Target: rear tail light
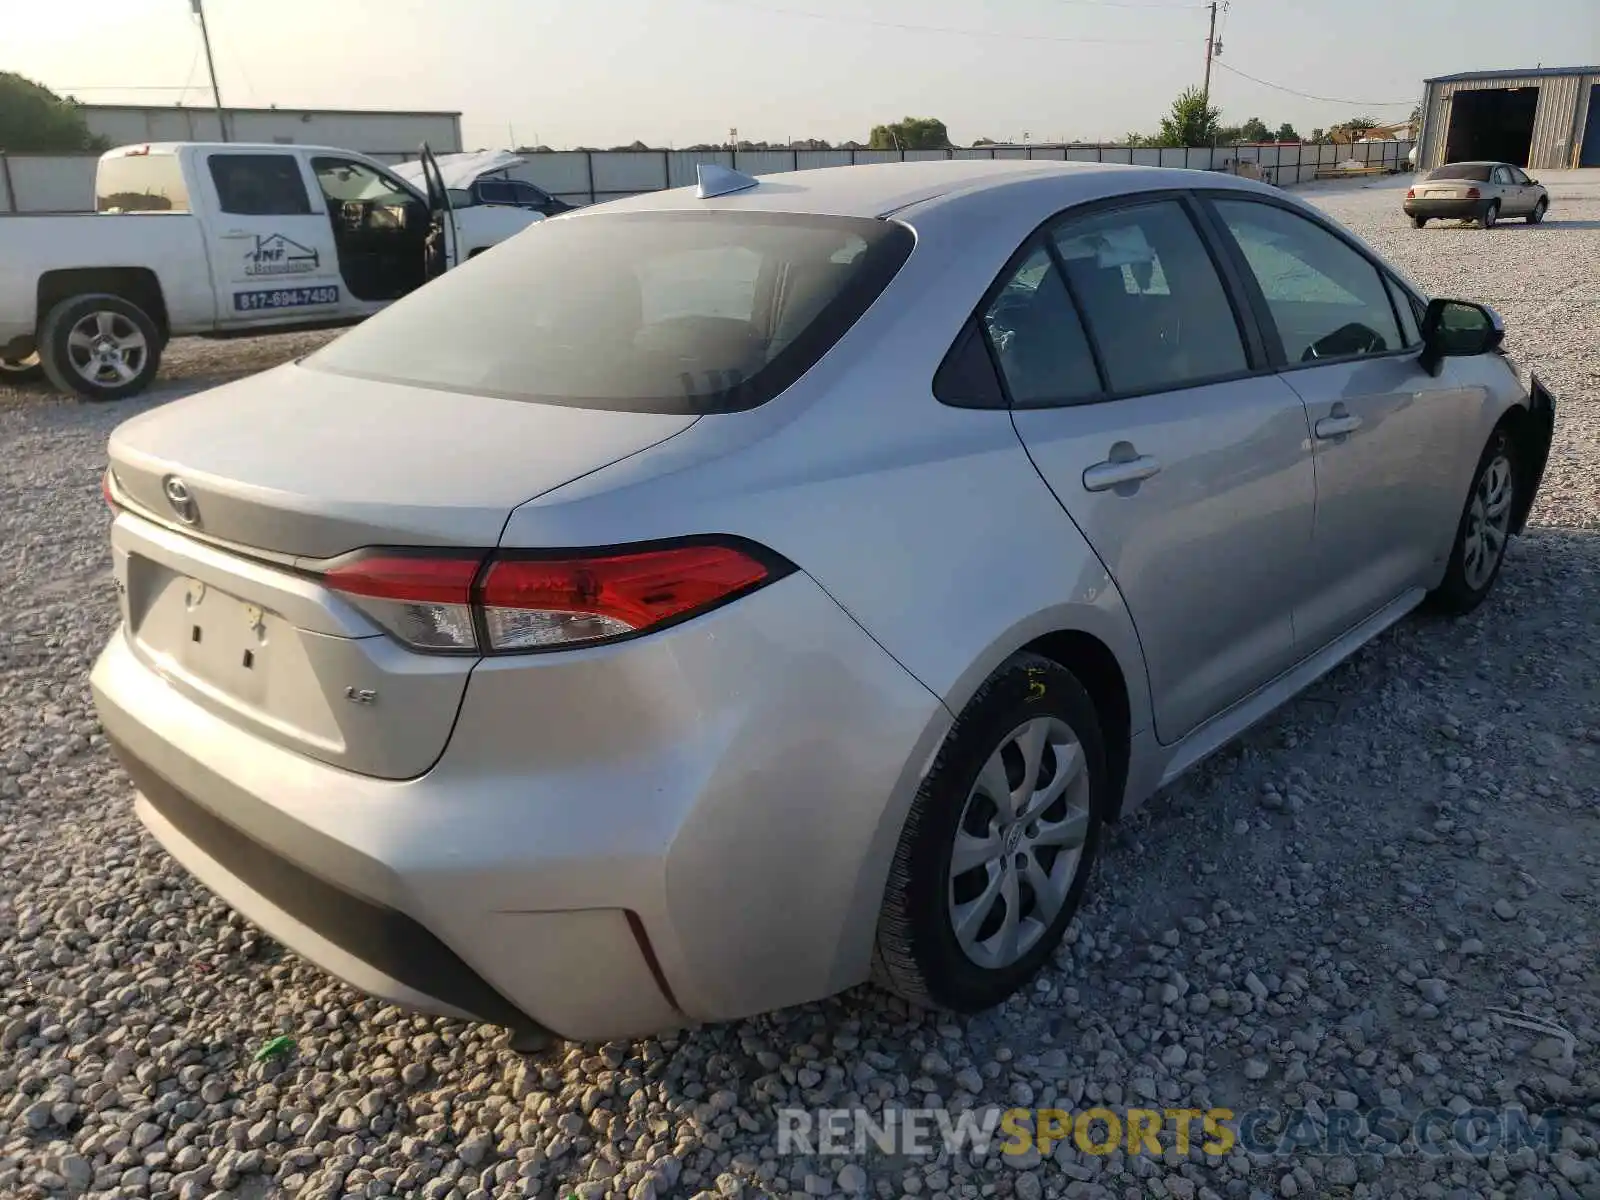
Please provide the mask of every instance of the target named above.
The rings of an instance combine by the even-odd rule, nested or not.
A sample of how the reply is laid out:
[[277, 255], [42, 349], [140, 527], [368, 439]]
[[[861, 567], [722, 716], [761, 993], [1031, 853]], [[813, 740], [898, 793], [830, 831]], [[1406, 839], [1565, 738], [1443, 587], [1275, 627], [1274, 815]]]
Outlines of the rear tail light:
[[1477, 199], [1481, 197], [1480, 189], [1473, 187], [1469, 187], [1466, 193], [1466, 197], [1470, 199]]
[[1408, 188], [1406, 195], [1406, 199], [1415, 199], [1415, 188]]
[[390, 550], [365, 552], [324, 572], [323, 583], [348, 598], [404, 644], [421, 651], [467, 653], [514, 653], [568, 648], [635, 636], [697, 615], [788, 574], [794, 567], [761, 548], [736, 539], [697, 539], [689, 542], [627, 551], [577, 551], [560, 555], [477, 552], [461, 554]]

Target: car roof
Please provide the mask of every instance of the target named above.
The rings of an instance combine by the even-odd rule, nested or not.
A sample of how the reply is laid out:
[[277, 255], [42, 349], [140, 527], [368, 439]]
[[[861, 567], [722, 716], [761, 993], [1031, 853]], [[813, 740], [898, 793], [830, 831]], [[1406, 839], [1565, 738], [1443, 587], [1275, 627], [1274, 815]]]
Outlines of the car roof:
[[358, 152], [331, 146], [301, 144], [224, 142], [153, 141], [122, 145], [105, 152], [102, 158], [175, 154], [184, 149], [191, 149], [204, 152], [217, 151], [255, 153], [265, 152], [280, 153], [292, 153], [298, 151], [309, 151], [349, 156]]
[[595, 214], [628, 211], [764, 211], [875, 218], [1049, 180], [1058, 207], [1115, 193], [1188, 186], [1240, 187], [1249, 190], [1272, 190], [1248, 180], [1220, 173], [1120, 164], [1051, 160], [953, 159], [829, 167], [762, 175], [754, 187], [702, 200], [693, 186], [646, 193], [581, 211]]

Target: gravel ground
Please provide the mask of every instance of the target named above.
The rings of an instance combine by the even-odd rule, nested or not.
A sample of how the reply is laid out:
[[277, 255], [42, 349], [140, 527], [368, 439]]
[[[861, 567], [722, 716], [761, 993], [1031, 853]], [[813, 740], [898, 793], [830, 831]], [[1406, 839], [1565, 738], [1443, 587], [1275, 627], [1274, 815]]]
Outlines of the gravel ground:
[[[92, 713], [84, 674], [114, 622], [98, 479], [108, 430], [129, 413], [205, 382], [303, 352], [306, 340], [175, 344], [161, 395], [112, 409], [78, 405], [38, 391], [0, 394], [6, 573], [0, 599], [0, 1196], [203, 1197], [214, 1196], [626, 1197], [871, 1194], [949, 1200], [979, 1197], [1600, 1197], [1600, 666], [1596, 646], [1600, 547], [1600, 175], [1553, 177], [1554, 219], [1542, 228], [1410, 230], [1392, 186], [1319, 188], [1314, 197], [1434, 290], [1493, 302], [1506, 317], [1516, 358], [1548, 379], [1562, 401], [1553, 458], [1529, 536], [1516, 543], [1494, 598], [1467, 621], [1407, 620], [1249, 738], [1163, 794], [1111, 839], [1092, 900], [1033, 996], [965, 1023], [913, 1012], [869, 990], [757, 1020], [650, 1041], [516, 1056], [498, 1030], [405, 1015], [364, 998], [274, 944], [192, 882], [141, 831]], [[895, 1157], [777, 1156], [774, 1107], [1038, 1105], [1077, 1109], [1093, 1104], [1302, 1109], [1316, 1129], [1380, 1105], [1417, 1113], [1519, 1102], [1568, 1117], [1555, 1148], [1450, 1156], [1202, 1154], [1095, 1155]], [[1495, 1007], [1555, 1023], [1566, 1038], [1503, 1023]], [[288, 1057], [255, 1063], [254, 1051], [281, 1034], [296, 1041]]]

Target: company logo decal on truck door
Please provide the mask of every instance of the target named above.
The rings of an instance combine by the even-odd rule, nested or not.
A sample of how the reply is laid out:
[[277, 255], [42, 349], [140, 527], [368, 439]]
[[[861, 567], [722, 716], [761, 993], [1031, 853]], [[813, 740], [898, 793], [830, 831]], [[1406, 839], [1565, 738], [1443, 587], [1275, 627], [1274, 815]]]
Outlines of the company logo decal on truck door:
[[265, 237], [256, 235], [254, 248], [245, 253], [245, 274], [252, 276], [272, 276], [311, 273], [319, 267], [319, 254], [316, 249], [304, 247], [281, 234], [273, 234]]

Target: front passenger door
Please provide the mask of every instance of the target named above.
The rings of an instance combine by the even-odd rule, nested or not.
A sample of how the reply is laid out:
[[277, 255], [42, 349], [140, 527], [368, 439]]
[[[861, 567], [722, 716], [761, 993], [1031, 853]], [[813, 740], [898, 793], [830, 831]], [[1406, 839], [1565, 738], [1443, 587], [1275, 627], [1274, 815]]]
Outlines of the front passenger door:
[[1517, 185], [1510, 168], [1504, 165], [1495, 166], [1491, 174], [1491, 181], [1501, 201], [1501, 216], [1522, 216], [1532, 207], [1524, 202], [1523, 189]]
[[1420, 341], [1415, 312], [1401, 286], [1356, 247], [1317, 221], [1267, 199], [1214, 197], [1213, 205], [1257, 291], [1272, 355], [1281, 365], [1282, 377], [1305, 401], [1311, 425], [1316, 485], [1316, 521], [1308, 567], [1308, 591], [1294, 621], [1303, 652], [1312, 653], [1408, 592], [1436, 581], [1449, 545], [1463, 499], [1457, 466], [1475, 427], [1476, 393], [1453, 382], [1453, 372], [1431, 377], [1419, 364]]
[[1310, 543], [1315, 495], [1304, 408], [1297, 395], [1273, 374], [1252, 373], [1252, 355], [1224, 284], [1183, 200], [1163, 199], [1064, 220], [1040, 239], [988, 305], [986, 328], [1012, 404], [1014, 425], [1039, 472], [1105, 565], [1129, 610], [1144, 652], [1158, 738], [1171, 744], [1292, 666], [1296, 656], [1292, 621]]

